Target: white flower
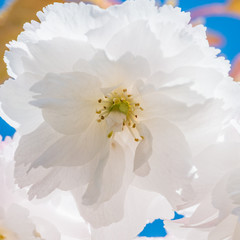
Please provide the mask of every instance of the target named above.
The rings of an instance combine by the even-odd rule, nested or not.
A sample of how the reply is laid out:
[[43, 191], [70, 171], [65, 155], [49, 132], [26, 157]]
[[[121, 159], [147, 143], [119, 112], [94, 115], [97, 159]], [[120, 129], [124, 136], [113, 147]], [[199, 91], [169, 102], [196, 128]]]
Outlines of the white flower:
[[[240, 150], [240, 136], [235, 127], [230, 124], [225, 130], [223, 136], [223, 140], [219, 141], [205, 149], [204, 151], [193, 159], [195, 165], [197, 169], [197, 177], [193, 182], [193, 187], [196, 194], [192, 201], [185, 205], [178, 208], [183, 209], [183, 213], [186, 217], [180, 221], [172, 222], [166, 222], [166, 227], [174, 236], [178, 237], [185, 236], [184, 239], [193, 239], [193, 235], [198, 237], [195, 239], [207, 239], [211, 240], [228, 239], [239, 239], [240, 235], [239, 215], [240, 203], [240, 180], [239, 176], [240, 170]], [[186, 208], [191, 206], [194, 206], [192, 207], [186, 210]]]
[[[29, 220], [27, 210], [17, 205], [12, 205], [8, 210], [7, 212], [3, 212], [2, 208], [1, 210], [0, 223], [0, 239], [6, 240], [4, 239], [18, 240], [23, 239], [30, 240], [41, 239], [38, 234], [39, 233], [35, 232], [35, 227], [33, 223]], [[21, 221], [17, 221], [18, 218]]]
[[14, 140], [7, 136], [3, 142], [0, 136], [0, 188], [2, 193], [1, 195], [0, 202], [0, 206], [3, 208], [8, 208], [12, 203], [16, 203], [20, 200], [17, 194], [14, 194], [15, 189], [14, 180], [14, 171], [13, 173], [14, 164], [13, 160], [14, 152], [16, 149], [19, 140], [19, 136], [16, 134], [14, 138]]
[[[91, 235], [92, 239], [117, 239], [115, 240], [127, 239], [131, 240], [135, 238], [144, 228], [146, 224], [153, 221], [158, 218], [171, 219], [175, 216], [171, 206], [165, 198], [160, 195], [156, 193], [151, 192], [142, 190], [136, 187], [130, 186], [124, 196], [120, 193], [117, 193], [112, 199], [108, 201], [103, 203], [101, 207], [98, 207], [95, 205], [91, 207], [87, 207], [79, 203], [79, 208], [82, 215], [87, 221], [91, 222]], [[125, 197], [123, 206], [118, 203], [122, 201], [122, 197]], [[112, 223], [109, 227], [109, 219], [112, 219]], [[78, 200], [78, 196], [75, 194], [76, 199]], [[120, 216], [120, 220], [115, 218]]]
[[0, 189], [1, 193], [0, 204], [0, 239], [3, 240], [60, 240], [84, 240], [89, 233], [82, 219], [78, 213], [76, 205], [71, 195], [60, 191], [56, 191], [48, 198], [40, 200], [29, 201], [27, 195], [27, 189], [20, 189], [14, 184], [13, 169], [14, 165], [13, 158], [14, 151], [18, 143], [18, 135], [14, 135], [14, 140], [7, 138], [2, 142], [0, 142]]
[[[18, 130], [22, 137], [15, 155], [17, 183], [22, 187], [31, 185], [30, 197], [44, 197], [57, 188], [73, 191], [77, 198], [80, 211], [93, 227], [100, 227], [124, 220], [123, 207], [126, 202], [125, 196], [131, 193], [130, 188], [135, 187], [154, 192], [160, 193], [169, 200], [174, 208], [192, 197], [191, 181], [192, 177], [190, 159], [197, 153], [216, 140], [226, 114], [221, 107], [221, 102], [215, 99], [215, 92], [219, 84], [228, 78], [229, 64], [221, 57], [216, 57], [219, 51], [209, 47], [205, 33], [205, 28], [201, 26], [192, 27], [189, 23], [190, 15], [170, 6], [156, 7], [154, 1], [136, 0], [103, 10], [95, 6], [75, 3], [50, 5], [37, 14], [41, 23], [33, 22], [25, 25], [25, 31], [18, 36], [18, 41], [11, 42], [5, 56], [9, 75], [14, 79], [10, 79], [0, 88], [0, 98], [4, 112], [15, 122], [19, 124]], [[96, 224], [95, 212], [100, 219]]]
[[18, 204], [22, 199], [21, 192], [20, 194], [16, 193], [16, 189], [14, 185], [13, 170], [13, 154], [17, 144], [18, 139], [17, 135], [14, 142], [8, 137], [4, 142], [0, 142], [0, 189], [1, 193], [0, 204], [0, 239], [3, 240], [7, 239], [14, 240], [26, 239], [29, 240], [42, 239], [37, 232], [34, 224], [30, 218], [28, 210]]

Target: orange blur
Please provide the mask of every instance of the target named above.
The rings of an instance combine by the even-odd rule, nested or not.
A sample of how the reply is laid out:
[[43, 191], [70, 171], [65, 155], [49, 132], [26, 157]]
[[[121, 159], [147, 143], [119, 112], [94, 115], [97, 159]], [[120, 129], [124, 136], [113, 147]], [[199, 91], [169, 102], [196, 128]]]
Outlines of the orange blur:
[[240, 0], [229, 0], [229, 3], [227, 5], [227, 9], [231, 12], [238, 14], [240, 14]]
[[4, 82], [8, 77], [6, 70], [6, 66], [3, 60], [4, 53], [6, 49], [7, 49], [5, 45], [10, 41], [17, 38], [18, 34], [24, 29], [22, 27], [24, 23], [32, 20], [33, 19], [37, 21], [36, 12], [40, 10], [45, 6], [51, 3], [56, 2], [63, 2], [63, 0], [17, 0], [1, 15], [0, 22], [0, 84]]

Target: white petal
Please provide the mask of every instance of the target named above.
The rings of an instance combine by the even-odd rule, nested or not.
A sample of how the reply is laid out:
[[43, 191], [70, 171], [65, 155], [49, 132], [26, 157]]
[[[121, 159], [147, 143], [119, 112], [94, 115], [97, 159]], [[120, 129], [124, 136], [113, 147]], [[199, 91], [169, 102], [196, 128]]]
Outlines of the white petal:
[[231, 216], [229, 217], [218, 225], [209, 235], [208, 239], [210, 240], [227, 239], [234, 239], [232, 238], [237, 222], [237, 220], [235, 216]]
[[[148, 22], [143, 20], [139, 20], [130, 24], [126, 27], [114, 35], [109, 43], [106, 48], [107, 54], [112, 58], [117, 59], [122, 56], [126, 53], [129, 52], [136, 56], [141, 56], [147, 59], [150, 64], [152, 70], [154, 69], [161, 55], [159, 48], [159, 42], [151, 31]], [[135, 41], [129, 41], [129, 39], [135, 39]], [[153, 49], [152, 46], [156, 46]], [[144, 41], [141, 40], [144, 39]]]
[[[226, 174], [226, 172], [236, 168], [236, 166], [238, 166], [240, 155], [240, 147], [239, 143], [234, 143], [228, 142], [230, 143], [219, 143], [215, 145], [209, 147], [194, 159], [194, 163], [198, 169], [199, 175], [200, 176], [204, 176], [202, 180], [207, 179], [208, 183], [209, 184], [213, 183], [220, 179], [222, 176]], [[206, 170], [205, 166], [209, 166]], [[212, 172], [214, 168], [214, 174], [212, 174], [213, 172]]]
[[45, 123], [41, 125], [36, 130], [29, 134], [24, 136], [20, 139], [19, 146], [15, 154], [15, 159], [17, 166], [22, 164], [26, 165], [31, 163], [33, 162], [44, 152], [53, 144], [57, 142], [62, 136], [62, 135], [54, 131], [48, 124]]
[[11, 51], [6, 51], [4, 56], [4, 60], [6, 63], [7, 67], [7, 71], [10, 77], [15, 78], [20, 75], [24, 73], [23, 63], [22, 62], [22, 58], [27, 57], [28, 55], [27, 49], [25, 45], [25, 44], [18, 43], [12, 40], [11, 45], [7, 45], [10, 50]]
[[126, 189], [125, 185], [121, 190], [116, 193], [109, 201], [104, 202], [99, 206], [95, 207], [95, 205], [93, 206], [87, 206], [82, 204], [83, 188], [74, 190], [73, 194], [76, 200], [81, 216], [94, 227], [98, 228], [103, 226], [107, 226], [111, 224], [120, 220], [123, 216], [124, 215], [123, 210], [124, 201]]
[[227, 112], [223, 108], [223, 103], [220, 101], [212, 99], [205, 102], [203, 104], [194, 106], [196, 111], [192, 111], [186, 120], [178, 123], [179, 128], [185, 133], [185, 136], [191, 148], [194, 155], [198, 154], [210, 145], [215, 143], [218, 139], [220, 133], [223, 128], [224, 121], [226, 121]]
[[61, 4], [60, 3], [56, 3], [46, 6], [43, 10], [43, 12], [38, 12], [37, 15], [42, 24], [36, 24], [36, 22], [24, 25], [25, 31], [20, 34], [19, 40], [25, 42], [31, 41], [32, 42], [36, 42], [40, 40], [50, 40], [54, 38], [61, 37], [71, 39], [81, 40], [86, 40], [86, 36], [84, 35], [89, 29], [98, 27], [108, 20], [105, 11], [97, 6], [88, 4], [80, 3], [82, 4], [70, 3]]
[[93, 55], [95, 51], [93, 49], [89, 44], [78, 40], [71, 40], [64, 38], [56, 38], [49, 41], [41, 41], [37, 43], [32, 44], [28, 43], [27, 46], [28, 48], [29, 56], [21, 59], [24, 71], [29, 72], [37, 73], [43, 76], [49, 72], [54, 73], [71, 72], [73, 69], [73, 65], [80, 59], [84, 59], [89, 60]]
[[136, 151], [134, 159], [134, 170], [137, 175], [139, 175], [143, 176], [148, 174], [150, 170], [150, 168], [148, 162], [149, 159], [152, 154], [152, 145], [153, 139], [151, 133], [148, 129], [144, 124], [139, 124], [137, 129], [138, 129], [140, 135], [144, 137], [138, 145], [136, 149]]
[[185, 121], [197, 111], [199, 107], [194, 106], [192, 107], [188, 107], [185, 103], [177, 101], [171, 96], [165, 94], [164, 91], [160, 90], [159, 91], [155, 91], [147, 93], [142, 96], [142, 104], [141, 104], [144, 110], [143, 114], [145, 119], [148, 119], [156, 117], [163, 118], [173, 121], [181, 121], [185, 120]]
[[109, 131], [108, 129], [109, 134], [110, 133], [113, 131], [114, 132], [121, 132], [122, 130], [122, 126], [123, 122], [126, 118], [126, 115], [120, 112], [116, 112], [118, 111], [114, 112], [109, 112], [111, 113], [107, 116], [106, 120]]
[[83, 204], [87, 205], [95, 203], [98, 199], [98, 202], [104, 202], [109, 200], [121, 187], [125, 169], [125, 159], [124, 152], [121, 146], [117, 142], [113, 141], [111, 145], [111, 150], [108, 157], [104, 155], [100, 160], [92, 181], [90, 182], [86, 191], [83, 197]]
[[[149, 165], [151, 169], [150, 173], [145, 177], [136, 179], [136, 183], [139, 187], [147, 189], [161, 193], [164, 196], [174, 205], [178, 202], [186, 201], [187, 199], [191, 199], [193, 196], [193, 192], [190, 184], [191, 182], [191, 173], [190, 175], [191, 166], [190, 161], [191, 157], [191, 153], [188, 145], [182, 132], [175, 126], [169, 122], [163, 119], [153, 119], [145, 122], [144, 123], [150, 131], [153, 137], [153, 150], [152, 155], [149, 160]], [[177, 195], [176, 191], [182, 189], [181, 195]]]
[[240, 225], [239, 221], [236, 225], [235, 230], [233, 236], [233, 240], [238, 240], [240, 237]]
[[109, 147], [109, 139], [107, 136], [106, 125], [103, 123], [98, 123], [97, 121], [93, 121], [90, 125], [88, 129], [81, 135], [77, 135], [63, 136], [57, 141], [46, 149], [46, 151], [36, 159], [32, 162], [31, 167], [35, 168], [39, 166], [47, 167], [56, 166], [80, 166], [87, 163], [92, 160], [102, 158], [101, 154], [106, 151]]
[[[120, 18], [124, 18], [124, 22], [130, 23], [128, 22], [133, 22], [140, 19], [147, 19], [150, 17], [156, 16], [158, 12], [158, 10], [155, 5], [155, 1], [151, 0], [140, 0], [138, 1], [125, 1], [123, 4], [122, 3], [120, 9], [117, 5], [109, 7], [108, 10], [109, 11], [111, 15], [116, 16]], [[138, 9], [138, 11], [135, 10]]]
[[[96, 229], [92, 228], [92, 238], [95, 240], [99, 240], [104, 239], [109, 240], [113, 239], [120, 240], [131, 240], [135, 238], [143, 229], [147, 222], [153, 221], [156, 217], [171, 218], [173, 217], [173, 212], [171, 207], [169, 203], [165, 199], [161, 197], [157, 197], [158, 195], [151, 192], [146, 192], [142, 190], [132, 187], [131, 186], [126, 195], [125, 206], [125, 213], [121, 221], [112, 224], [111, 227], [104, 227]], [[152, 211], [154, 207], [155, 211]]]
[[[71, 157], [67, 151], [68, 148], [72, 146], [70, 142], [66, 141], [66, 145], [55, 144], [60, 141], [63, 142], [61, 135], [56, 132], [45, 123], [41, 127], [31, 134], [21, 137], [20, 146], [15, 154], [16, 166], [15, 172], [16, 182], [22, 187], [32, 185], [29, 194], [32, 199], [35, 195], [39, 198], [44, 197], [56, 188], [60, 188], [66, 190], [72, 189], [88, 183], [92, 178], [98, 163], [98, 156], [90, 161], [83, 165], [81, 165], [81, 162], [86, 162], [86, 160], [82, 154], [86, 150], [84, 143], [86, 143], [87, 138], [83, 136], [83, 147], [77, 146], [77, 149], [83, 152], [79, 154], [74, 150]], [[39, 167], [36, 169], [31, 169], [29, 172], [30, 165], [35, 163], [39, 159], [43, 159], [45, 165], [49, 165], [51, 161], [62, 161], [65, 156], [67, 168], [57, 167], [46, 169]], [[95, 135], [96, 131], [92, 131], [93, 135], [93, 140], [88, 140], [93, 144], [96, 139]], [[90, 152], [89, 156], [89, 151], [86, 151], [88, 160], [94, 153], [92, 153], [93, 148]], [[54, 146], [60, 153], [58, 154], [50, 151]], [[79, 165], [82, 167], [75, 167], [71, 168], [72, 165]], [[49, 158], [50, 154], [53, 154], [53, 159]], [[101, 135], [100, 136], [100, 142], [103, 143]], [[76, 163], [71, 163], [75, 159]], [[66, 150], [65, 154], [62, 153]], [[95, 151], [98, 153], [98, 149]]]
[[7, 210], [5, 219], [4, 224], [9, 231], [10, 233], [10, 240], [16, 234], [21, 239], [27, 239], [32, 240], [37, 238], [33, 235], [35, 227], [34, 225], [29, 218], [29, 211], [26, 209], [16, 204], [12, 204], [10, 208]]
[[41, 124], [43, 120], [41, 115], [41, 111], [35, 107], [31, 106], [29, 103], [33, 98], [33, 93], [29, 90], [35, 82], [39, 80], [39, 76], [35, 74], [25, 73], [19, 76], [16, 80], [10, 79], [4, 82], [0, 89], [0, 100], [3, 112], [11, 119], [15, 122], [17, 122], [16, 126], [20, 125], [18, 130], [21, 134], [24, 133], [24, 134], [32, 131]]
[[101, 51], [94, 55], [92, 61], [79, 60], [74, 66], [74, 71], [86, 72], [99, 78], [101, 81], [103, 88], [119, 87], [119, 85], [123, 85], [125, 89], [125, 87], [131, 85], [131, 83], [141, 78], [145, 78], [149, 76], [150, 72], [149, 65], [146, 59], [142, 57], [138, 56], [137, 57], [128, 52], [124, 54], [118, 60], [113, 60], [107, 56], [105, 52]]
[[95, 77], [82, 73], [70, 73], [61, 75], [53, 74], [49, 74], [41, 81], [33, 86], [32, 90], [41, 94], [37, 98], [33, 103], [36, 106], [42, 108], [43, 118], [57, 131], [66, 134], [81, 134], [97, 116], [96, 111], [98, 102], [97, 101], [102, 95], [99, 88], [99, 82]]

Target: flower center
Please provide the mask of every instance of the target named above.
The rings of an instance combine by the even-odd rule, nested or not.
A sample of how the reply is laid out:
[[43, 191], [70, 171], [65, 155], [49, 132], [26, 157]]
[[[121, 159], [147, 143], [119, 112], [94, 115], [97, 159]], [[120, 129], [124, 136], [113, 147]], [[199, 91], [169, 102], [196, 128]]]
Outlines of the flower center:
[[41, 239], [41, 234], [35, 230], [33, 232], [34, 236]]
[[5, 236], [0, 233], [0, 240], [5, 240], [7, 238]]
[[[134, 99], [131, 94], [129, 94], [127, 89], [116, 89], [104, 97], [104, 99], [99, 99], [98, 102], [100, 106], [100, 109], [95, 112], [99, 115], [97, 121], [100, 122], [104, 120], [113, 113], [120, 113], [121, 118], [119, 117], [118, 117], [120, 121], [121, 126], [121, 130], [124, 130], [125, 125], [126, 126], [134, 137], [135, 141], [139, 141], [141, 137], [142, 139], [145, 137], [139, 135], [137, 128], [138, 120], [138, 113], [139, 111], [143, 111], [143, 109], [140, 105], [140, 103], [134, 101]], [[108, 137], [110, 138], [113, 136], [114, 130], [113, 130], [109, 132]], [[119, 126], [119, 120], [118, 122], [117, 120], [118, 124]]]
[[110, 112], [113, 111], [118, 111], [126, 115], [127, 116], [129, 111], [130, 105], [129, 107], [129, 102], [125, 101], [127, 100], [115, 99], [115, 103], [114, 101], [113, 104], [110, 108], [109, 110]]

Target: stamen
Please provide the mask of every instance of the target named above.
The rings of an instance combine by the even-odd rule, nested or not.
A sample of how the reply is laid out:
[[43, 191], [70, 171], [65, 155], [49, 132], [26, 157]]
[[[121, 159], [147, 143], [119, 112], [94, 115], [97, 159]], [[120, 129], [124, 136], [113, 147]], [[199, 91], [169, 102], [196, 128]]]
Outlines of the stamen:
[[108, 138], [111, 138], [113, 134], [113, 131], [112, 131], [108, 134]]
[[[136, 133], [134, 133], [132, 128], [128, 127], [128, 129], [131, 134], [135, 140], [135, 141], [139, 141], [139, 139], [135, 134]], [[135, 127], [134, 129], [137, 134], [138, 132], [137, 133]], [[137, 138], [138, 140], [136, 140]]]
[[[126, 88], [122, 89], [117, 88], [113, 91], [109, 93], [102, 98], [98, 99], [98, 103], [100, 104], [100, 108], [97, 109], [95, 113], [99, 115], [97, 121], [99, 124], [102, 120], [106, 119], [111, 112], [118, 112], [125, 115], [124, 117], [123, 115], [122, 123], [119, 124], [123, 126], [120, 129], [124, 130], [126, 126], [136, 142], [138, 142], [144, 139], [144, 137], [139, 135], [138, 126], [138, 113], [141, 111], [139, 110], [143, 111], [143, 108], [141, 107], [139, 102], [134, 102], [134, 98], [131, 94], [127, 94], [128, 90]], [[111, 132], [109, 132], [107, 136], [109, 138], [113, 137], [114, 133], [112, 130]], [[122, 130], [117, 130], [117, 131], [121, 131]]]
[[[35, 237], [43, 239], [41, 237], [41, 234], [35, 230], [34, 229], [34, 233], [33, 231]], [[1, 238], [0, 237], [0, 239], [1, 239]]]
[[0, 234], [0, 240], [2, 240], [6, 239], [4, 235]]

